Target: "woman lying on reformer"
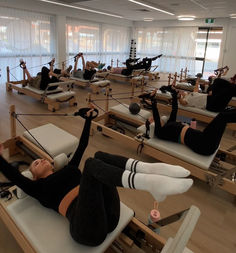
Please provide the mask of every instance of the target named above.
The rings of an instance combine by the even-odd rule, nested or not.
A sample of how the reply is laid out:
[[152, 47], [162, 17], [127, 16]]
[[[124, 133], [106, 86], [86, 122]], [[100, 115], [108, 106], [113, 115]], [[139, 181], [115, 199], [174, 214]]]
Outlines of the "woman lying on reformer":
[[[195, 152], [199, 154], [206, 155], [211, 155], [216, 151], [219, 146], [220, 142], [225, 130], [227, 123], [236, 123], [236, 109], [226, 109], [219, 113], [208, 125], [203, 131], [191, 128], [190, 126], [176, 121], [177, 114], [178, 110], [178, 103], [177, 98], [178, 94], [176, 90], [172, 87], [171, 91], [172, 97], [172, 110], [169, 118], [167, 122], [161, 122], [161, 119], [157, 107], [156, 90], [151, 93], [143, 94], [139, 96], [152, 106], [153, 118], [149, 119], [150, 124], [154, 119], [155, 128], [154, 126], [154, 133], [156, 137], [161, 139], [183, 144], [187, 146]], [[165, 117], [162, 117], [163, 121], [164, 121]], [[148, 126], [147, 122], [145, 126]]]
[[[85, 64], [85, 60], [83, 54], [84, 53], [78, 53], [75, 57], [75, 61], [74, 65], [73, 76], [77, 78], [88, 80], [93, 80], [95, 76], [96, 72], [96, 69], [94, 68], [100, 68], [105, 66], [105, 64], [100, 64], [94, 61], [87, 61]], [[77, 69], [78, 61], [81, 57], [82, 60], [83, 70], [79, 69]]]
[[152, 65], [152, 61], [154, 61], [162, 56], [162, 54], [152, 58], [145, 57], [140, 61], [139, 62], [139, 58], [135, 59], [130, 59], [132, 58], [127, 59], [125, 63], [126, 64], [126, 68], [120, 67], [111, 69], [111, 73], [124, 75], [126, 76], [130, 76], [134, 70], [142, 69], [146, 71], [150, 69]]
[[67, 166], [62, 169], [55, 172], [51, 163], [45, 159], [38, 159], [32, 162], [30, 166], [30, 170], [33, 175], [33, 180], [25, 177], [15, 168], [10, 165], [2, 156], [3, 145], [0, 145], [0, 170], [8, 179], [14, 183], [30, 196], [35, 198], [45, 207], [50, 208], [63, 215], [69, 220], [70, 226], [70, 233], [74, 240], [82, 244], [92, 246], [96, 246], [102, 243], [108, 234], [115, 229], [118, 223], [120, 215], [120, 201], [116, 186], [149, 191], [157, 201], [163, 201], [167, 195], [180, 194], [185, 192], [193, 185], [193, 180], [185, 178], [191, 173], [182, 167], [161, 163], [146, 163], [132, 159], [106, 153], [100, 151], [95, 153], [94, 158], [88, 158], [85, 163], [83, 173], [78, 169], [81, 159], [88, 144], [90, 131], [91, 121], [97, 114], [97, 109], [91, 108], [81, 108], [77, 114], [85, 119], [84, 127], [81, 135], [79, 144], [75, 152], [73, 157]]
[[[72, 66], [69, 66], [68, 69], [64, 70], [56, 69], [53, 70], [54, 65], [55, 61], [55, 58], [53, 58], [48, 64], [50, 65], [50, 69], [44, 66], [42, 67], [41, 72], [38, 73], [36, 77], [32, 77], [29, 72], [26, 66], [26, 62], [24, 62], [22, 58], [20, 61], [20, 67], [24, 69], [23, 70], [27, 77], [28, 83], [29, 81], [29, 86], [42, 90], [45, 90], [48, 86], [49, 83], [55, 83], [61, 81], [67, 81], [66, 77], [68, 77], [72, 68]], [[51, 86], [53, 87], [49, 87], [48, 90], [53, 90], [57, 88], [59, 86]]]
[[181, 105], [188, 106], [196, 107], [202, 109], [206, 109], [210, 111], [217, 112], [219, 112], [225, 109], [232, 98], [236, 96], [236, 78], [232, 77], [229, 81], [225, 79], [220, 78], [216, 78], [213, 83], [207, 90], [207, 94], [201, 93], [199, 93], [199, 85], [197, 80], [194, 89], [194, 91], [190, 93], [184, 92], [180, 95], [179, 101]]

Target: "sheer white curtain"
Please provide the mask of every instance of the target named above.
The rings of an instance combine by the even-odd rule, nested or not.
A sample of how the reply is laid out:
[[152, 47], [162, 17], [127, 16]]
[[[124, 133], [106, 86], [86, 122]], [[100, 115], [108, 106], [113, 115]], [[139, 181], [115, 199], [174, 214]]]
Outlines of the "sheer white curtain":
[[198, 27], [171, 27], [169, 28], [165, 28], [164, 30], [162, 44], [162, 52], [164, 56], [161, 59], [160, 67], [160, 71], [165, 72], [180, 72], [181, 68], [188, 68], [190, 74], [195, 74], [195, 57], [196, 39], [197, 35]]
[[[100, 29], [98, 24], [95, 24], [87, 22], [82, 22], [78, 20], [68, 19], [67, 20], [66, 31], [67, 59], [67, 65], [72, 64], [73, 66], [73, 56], [75, 56], [79, 52], [83, 52], [85, 60], [86, 61], [99, 61], [100, 59]], [[78, 67], [82, 68], [82, 62], [80, 61], [78, 65], [80, 65]]]
[[156, 63], [159, 65], [159, 70], [163, 72], [180, 72], [181, 68], [187, 67], [190, 73], [195, 73], [194, 69], [195, 67], [195, 57], [196, 39], [198, 27], [165, 27], [159, 28], [136, 28], [136, 32], [135, 34], [137, 42], [137, 49], [138, 57], [143, 57], [148, 56], [152, 57], [163, 53], [163, 57]]
[[130, 46], [130, 28], [126, 27], [113, 26], [109, 25], [102, 25], [102, 38], [101, 57], [101, 61], [107, 65], [110, 65], [113, 58], [114, 62], [113, 66], [125, 66], [121, 63], [124, 62], [128, 58]]
[[55, 24], [54, 17], [37, 13], [1, 7], [0, 10], [0, 65], [2, 77], [1, 78], [1, 83], [6, 82], [6, 66], [10, 66], [11, 72], [10, 80], [14, 81], [22, 79], [22, 70], [18, 67], [20, 58], [23, 58], [27, 63], [28, 67], [33, 76], [34, 75], [41, 70], [41, 65], [48, 62], [55, 54], [55, 45], [54, 32]]
[[[111, 65], [111, 59], [115, 60], [114, 61], [114, 66], [116, 66], [117, 59], [119, 59], [119, 66], [122, 66], [122, 62], [126, 60], [128, 56], [129, 52], [130, 34], [130, 28], [109, 25], [103, 24], [95, 24], [83, 21], [68, 18], [67, 21], [66, 35], [67, 39], [67, 65], [72, 64], [73, 66], [73, 56], [79, 52], [83, 52], [86, 61], [99, 61], [106, 64], [106, 66]], [[79, 67], [82, 68], [82, 64], [83, 63], [79, 62]]]
[[137, 55], [140, 57], [153, 57], [162, 53], [162, 46], [163, 32], [163, 28], [140, 28], [136, 30], [136, 35], [137, 51]]

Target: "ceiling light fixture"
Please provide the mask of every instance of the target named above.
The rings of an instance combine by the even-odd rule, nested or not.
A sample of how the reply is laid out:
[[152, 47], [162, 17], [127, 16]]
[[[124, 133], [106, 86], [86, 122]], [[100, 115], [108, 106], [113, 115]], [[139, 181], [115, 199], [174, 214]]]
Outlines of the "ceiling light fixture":
[[183, 21], [191, 21], [195, 19], [197, 17], [193, 16], [185, 15], [180, 15], [182, 16], [178, 16], [178, 20]]
[[236, 18], [236, 14], [230, 14], [230, 18]]
[[118, 18], [123, 18], [123, 17], [118, 15], [106, 13], [104, 12], [94, 10], [80, 7], [68, 4], [64, 4], [59, 2], [56, 2], [48, 0], [37, 0], [39, 1], [53, 4], [66, 7], [72, 8], [85, 11], [99, 14]]
[[153, 18], [144, 18], [144, 21], [148, 22], [153, 21]]
[[169, 15], [176, 15], [170, 12], [168, 12], [164, 10], [157, 8], [147, 4], [145, 4], [141, 2], [134, 0], [127, 0], [129, 1], [136, 4], [149, 8], [155, 10], [162, 12]]

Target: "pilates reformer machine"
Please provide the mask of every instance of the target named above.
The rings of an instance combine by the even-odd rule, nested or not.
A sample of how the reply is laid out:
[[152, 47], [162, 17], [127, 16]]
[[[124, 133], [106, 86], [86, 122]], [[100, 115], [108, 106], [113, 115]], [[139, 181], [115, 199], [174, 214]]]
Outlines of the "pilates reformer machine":
[[[132, 75], [128, 76], [125, 75], [112, 73], [111, 71], [101, 72], [96, 73], [96, 77], [100, 78], [104, 78], [106, 80], [124, 82], [129, 83], [132, 85], [136, 84], [134, 85], [139, 86], [137, 85], [143, 86], [145, 82], [145, 80], [144, 76], [142, 73], [145, 71], [141, 70], [136, 70], [135, 72], [133, 71]], [[111, 60], [111, 66], [113, 66], [113, 60]], [[117, 59], [117, 67], [119, 61]]]
[[[136, 115], [131, 114], [127, 106], [121, 103], [119, 105], [108, 108], [109, 99], [112, 99], [109, 93], [108, 89], [106, 95], [107, 100], [104, 112], [105, 113], [92, 121], [92, 127], [93, 133], [100, 132], [104, 135], [112, 138], [127, 146], [134, 148], [139, 154], [144, 153], [162, 162], [173, 164], [177, 164], [191, 171], [191, 175], [205, 181], [213, 188], [218, 187], [236, 196], [236, 182], [235, 178], [236, 166], [235, 168], [236, 160], [236, 156], [231, 150], [227, 151], [220, 148], [212, 156], [205, 156], [197, 154], [184, 145], [178, 143], [174, 143], [158, 139], [154, 137], [154, 125], [150, 124], [150, 136], [146, 135], [145, 119], [149, 118], [151, 114], [150, 111], [142, 110]], [[126, 135], [125, 130], [120, 130], [120, 122], [134, 126], [132, 133], [129, 128]], [[96, 100], [92, 100], [90, 95], [88, 102], [96, 104]], [[194, 117], [192, 113], [190, 117]]]
[[[23, 94], [34, 98], [39, 101], [48, 105], [48, 110], [52, 111], [54, 112], [60, 108], [60, 104], [65, 102], [69, 102], [69, 106], [77, 106], [76, 98], [75, 97], [76, 93], [72, 90], [74, 81], [70, 81], [62, 82], [52, 83], [48, 85], [47, 89], [43, 90], [37, 89], [28, 85], [27, 86], [27, 81], [25, 80], [25, 76], [23, 73], [23, 80], [19, 81], [11, 81], [10, 78], [10, 70], [8, 66], [7, 69], [7, 74], [6, 91], [8, 92], [12, 92], [12, 90], [16, 90], [19, 94]], [[51, 87], [55, 86], [60, 86], [53, 90], [50, 90], [50, 86]], [[64, 90], [62, 87], [66, 88], [68, 90]]]
[[[192, 206], [188, 209], [176, 213], [167, 217], [163, 218], [156, 223], [146, 225], [135, 218], [133, 210], [121, 202], [121, 213], [119, 222], [115, 230], [109, 234], [103, 243], [96, 247], [89, 247], [76, 243], [71, 237], [69, 233], [69, 224], [66, 218], [40, 205], [39, 202], [27, 195], [20, 189], [14, 186], [8, 189], [10, 197], [4, 199], [0, 199], [0, 217], [25, 253], [58, 253], [62, 252], [73, 253], [81, 253], [85, 252], [98, 253], [105, 252], [109, 253], [116, 252], [131, 252], [175, 253], [194, 253], [186, 247], [186, 245], [196, 224], [200, 214], [200, 210], [196, 207]], [[10, 107], [11, 138], [7, 140], [3, 143], [4, 149], [8, 149], [9, 158], [19, 153], [23, 155], [28, 154], [32, 159], [41, 158], [45, 158], [52, 162], [58, 169], [66, 164], [66, 159], [70, 160], [79, 142], [79, 140], [74, 136], [52, 124], [47, 124], [27, 131], [21, 136], [16, 136], [16, 120], [20, 115], [15, 112], [15, 106]], [[184, 219], [174, 238], [165, 239], [153, 231], [153, 230], [177, 221], [181, 219]], [[63, 157], [63, 159], [57, 159], [58, 166], [56, 166], [56, 158]], [[25, 170], [22, 174], [26, 176]], [[74, 116], [65, 114], [64, 116]]]
[[[180, 104], [178, 106], [178, 115], [179, 115], [190, 118], [194, 118], [199, 121], [203, 122], [208, 123], [217, 115], [217, 113], [209, 111], [205, 109], [202, 109], [189, 106], [184, 106]], [[171, 112], [172, 109], [171, 104], [171, 97], [172, 99], [170, 92], [162, 93], [159, 89], [157, 92], [157, 99], [161, 102], [159, 103], [158, 104], [158, 108], [165, 111], [170, 112]], [[231, 123], [227, 125], [227, 128], [233, 131], [236, 131], [236, 125]], [[176, 84], [176, 74], [172, 84], [169, 83], [168, 85], [171, 85], [177, 89], [179, 89], [179, 88]], [[232, 99], [231, 100], [229, 104], [231, 106], [235, 106], [236, 104], [236, 98]], [[197, 78], [196, 82], [199, 82], [200, 78]]]
[[[96, 78], [95, 78], [91, 80], [87, 80], [80, 78], [74, 77], [72, 71], [72, 75], [69, 78], [69, 80], [73, 81], [73, 84], [80, 87], [90, 87], [92, 91], [92, 93], [97, 94], [99, 94], [100, 90], [106, 88], [104, 87], [110, 86], [110, 81], [108, 80], [103, 79], [103, 80]], [[63, 61], [62, 66], [63, 71], [65, 68], [65, 64]]]

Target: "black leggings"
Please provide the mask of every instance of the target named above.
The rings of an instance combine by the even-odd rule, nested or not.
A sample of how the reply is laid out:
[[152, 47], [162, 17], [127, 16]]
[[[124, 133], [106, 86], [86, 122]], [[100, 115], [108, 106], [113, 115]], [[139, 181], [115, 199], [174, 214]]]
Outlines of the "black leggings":
[[67, 217], [70, 222], [70, 232], [73, 239], [82, 244], [90, 246], [96, 246], [102, 243], [105, 239], [108, 233], [114, 230], [119, 222], [120, 212], [120, 201], [116, 186], [122, 186], [122, 175], [124, 171], [126, 162], [127, 162], [128, 158], [101, 152], [97, 152], [94, 158], [90, 158], [86, 160], [80, 184], [79, 196], [75, 199], [69, 207], [67, 213]]
[[192, 149], [195, 152], [204, 155], [210, 155], [214, 153], [217, 149], [220, 143], [222, 137], [224, 133], [227, 123], [236, 123], [236, 109], [233, 110], [225, 111], [220, 112], [208, 125], [203, 131], [201, 131], [190, 128], [186, 131], [185, 137], [184, 139], [185, 145]]
[[232, 98], [232, 97], [236, 96], [236, 85], [234, 84], [232, 84], [226, 80], [218, 78], [217, 78], [208, 90], [208, 92], [211, 91], [212, 93], [212, 95], [208, 95], [206, 109], [210, 111], [217, 112], [223, 111], [225, 109]]
[[[227, 123], [236, 123], [236, 109], [231, 110], [225, 110], [219, 113], [208, 125], [203, 131], [195, 130], [197, 129], [188, 128], [185, 135], [184, 142], [186, 146], [187, 146], [195, 152], [199, 154], [206, 155], [210, 155], [214, 153], [218, 147], [225, 130]], [[177, 99], [176, 95], [172, 95], [173, 100], [172, 101], [172, 111], [169, 119], [167, 123], [163, 126], [161, 126], [160, 118], [156, 102], [152, 103], [153, 116], [155, 124], [155, 128], [154, 133], [158, 138], [175, 142], [178, 142], [183, 126], [180, 122], [176, 122], [176, 117], [178, 108]]]
[[133, 65], [131, 63], [129, 59], [127, 60], [126, 61], [126, 66], [127, 68], [122, 70], [121, 74], [124, 75], [128, 76], [132, 74], [132, 71], [138, 69], [142, 69], [149, 70], [151, 67], [152, 63], [152, 59], [150, 58], [143, 58], [142, 61], [139, 62]]

